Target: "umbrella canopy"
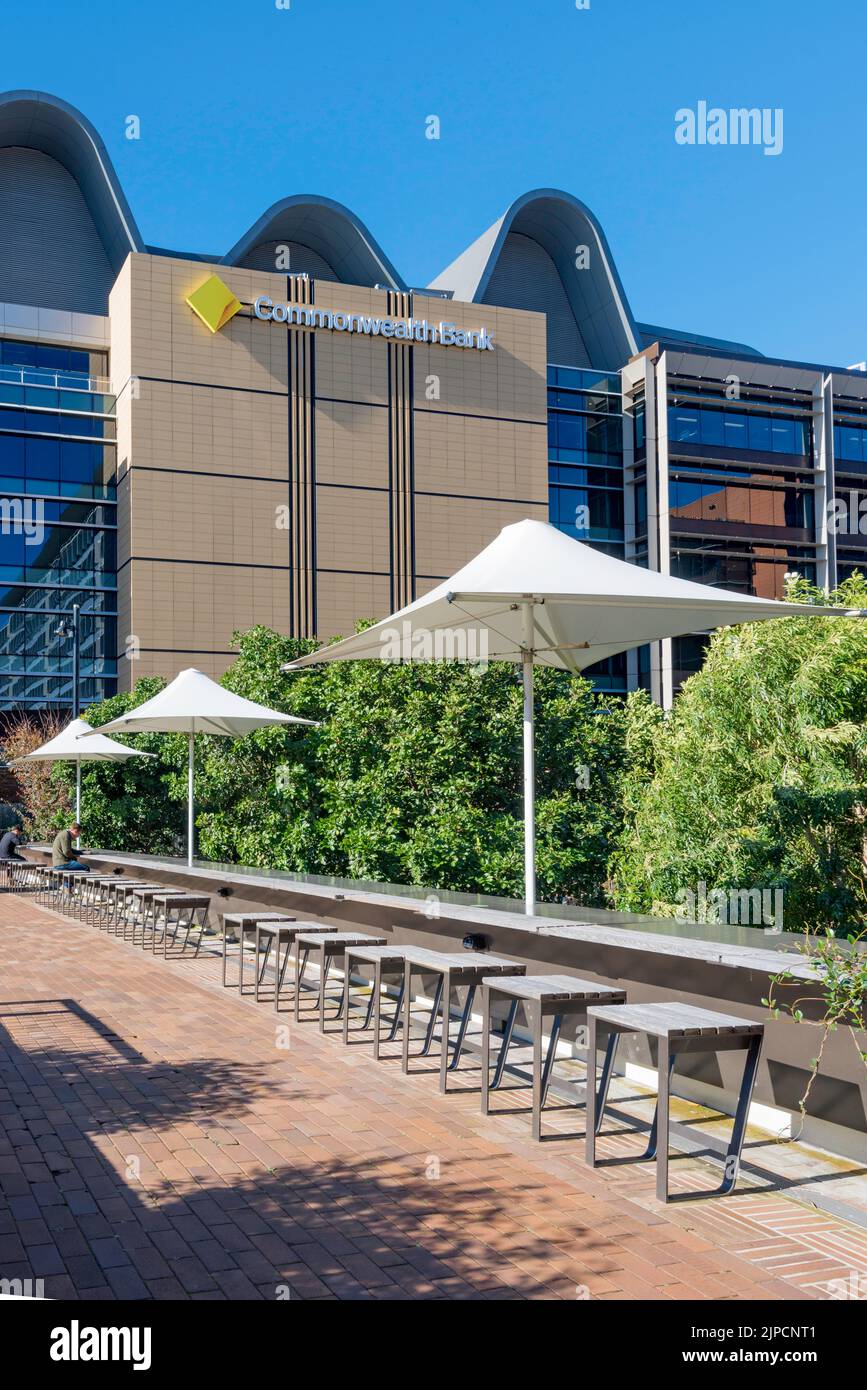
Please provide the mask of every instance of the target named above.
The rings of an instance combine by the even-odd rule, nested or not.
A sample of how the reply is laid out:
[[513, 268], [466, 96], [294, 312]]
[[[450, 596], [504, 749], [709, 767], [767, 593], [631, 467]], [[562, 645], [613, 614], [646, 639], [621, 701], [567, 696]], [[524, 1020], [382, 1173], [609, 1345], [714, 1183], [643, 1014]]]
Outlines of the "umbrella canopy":
[[571, 538], [547, 523], [529, 519], [508, 526], [467, 565], [419, 599], [363, 631], [294, 661], [284, 669], [292, 670], [318, 663], [351, 659], [505, 661], [522, 661], [524, 678], [525, 899], [528, 914], [535, 905], [533, 664], [578, 671], [623, 651], [655, 640], [746, 622], [790, 616], [867, 616], [863, 611], [766, 600], [656, 573], [606, 555]]
[[407, 659], [522, 660], [528, 648], [537, 664], [578, 671], [618, 653], [660, 639], [750, 621], [796, 615], [846, 615], [846, 610], [762, 599], [656, 573], [599, 552], [542, 521], [526, 520], [504, 527], [498, 537], [458, 572], [406, 607], [361, 632], [290, 663], [292, 669], [325, 661], [352, 659]]
[[[106, 737], [83, 719], [77, 718], [52, 739], [35, 750], [9, 763], [10, 768], [36, 761], [74, 761], [76, 765], [76, 821], [80, 820], [80, 762], [85, 761], [124, 761], [131, 758], [155, 756], [126, 746]], [[81, 741], [84, 735], [89, 736], [86, 745]]]
[[[255, 729], [275, 724], [297, 724], [315, 726], [316, 722], [269, 709], [229, 691], [196, 669], [190, 668], [183, 671], [158, 695], [103, 726], [101, 731], [128, 733], [154, 732], [183, 733], [188, 736], [188, 809], [187, 862], [191, 867], [193, 860], [194, 818], [194, 740], [197, 733], [239, 738]], [[86, 741], [96, 735], [86, 735]]]

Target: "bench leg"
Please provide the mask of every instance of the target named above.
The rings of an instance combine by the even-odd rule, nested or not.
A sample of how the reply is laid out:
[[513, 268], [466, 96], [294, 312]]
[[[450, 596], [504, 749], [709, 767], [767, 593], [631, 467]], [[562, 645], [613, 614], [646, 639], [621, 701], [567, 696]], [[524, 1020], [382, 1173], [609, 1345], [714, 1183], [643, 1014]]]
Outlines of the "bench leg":
[[601, 1131], [615, 1057], [620, 1034], [614, 1030], [609, 1031], [600, 1083], [597, 1091], [597, 1047], [598, 1027], [596, 1018], [588, 1015], [587, 1026], [587, 1055], [585, 1089], [585, 1138], [586, 1160], [590, 1167], [596, 1166], [596, 1138]]
[[[374, 1029], [373, 1050], [374, 1060], [378, 1060], [380, 1055], [381, 1021], [381, 1005], [382, 1001], [381, 978], [381, 969], [376, 972], [375, 981], [374, 1010], [373, 1025]], [[400, 998], [397, 1005], [397, 1013], [400, 1014]]]
[[[607, 1099], [619, 1037], [618, 1033], [612, 1032], [609, 1037], [604, 1058], [602, 1076], [599, 1089], [598, 1113], [594, 1131], [598, 1134], [601, 1128], [605, 1106]], [[595, 1068], [594, 1070], [594, 1085], [595, 1083]], [[588, 1107], [589, 1105], [589, 1091], [588, 1094]], [[588, 1117], [588, 1126], [590, 1121]]]
[[458, 1034], [455, 1045], [453, 1057], [449, 1065], [449, 1070], [456, 1070], [463, 1050], [466, 1033], [476, 992], [476, 985], [471, 985], [468, 990], [466, 1002], [460, 1018]]
[[367, 1031], [370, 1026], [372, 1017], [374, 1010], [374, 1001], [379, 988], [381, 976], [381, 966], [377, 961], [374, 965], [374, 970], [371, 993], [368, 1000], [364, 1023], [362, 1025], [361, 1031]]
[[481, 1113], [485, 1115], [489, 1113], [490, 1047], [490, 986], [482, 985], [482, 1046], [480, 1100]]
[[504, 1027], [503, 1036], [491, 1089], [498, 1089], [502, 1082], [505, 1070], [507, 1055], [511, 1042], [516, 1018], [520, 1001], [516, 999], [511, 1002]]
[[395, 1040], [400, 1023], [402, 1014], [402, 1008], [405, 986], [404, 980], [402, 978], [399, 988], [394, 1012], [391, 1024], [385, 1041], [391, 1042]]
[[[444, 982], [440, 997], [441, 1027], [440, 1089], [441, 1093], [446, 1093], [447, 1089], [449, 1043], [450, 1039], [450, 1010], [451, 988], [448, 976], [443, 976]], [[436, 1011], [432, 1011], [432, 1020], [435, 1015]]]
[[674, 1060], [674, 1054], [670, 1054], [670, 1047], [668, 1037], [659, 1039], [658, 1073], [659, 1081], [659, 1090], [655, 1120], [657, 1124], [657, 1135], [660, 1140], [657, 1156], [656, 1185], [657, 1199], [661, 1202], [669, 1202], [668, 1184], [670, 1083]]
[[256, 959], [256, 969], [257, 969], [254, 992], [255, 1002], [259, 1002], [260, 989], [265, 975], [274, 940], [274, 936], [269, 933], [263, 957], [260, 966], [259, 957], [261, 950], [261, 936], [257, 926], [256, 937], [256, 946], [254, 954]]
[[435, 1023], [441, 1002], [444, 988], [443, 977], [439, 976], [437, 983], [425, 1037], [425, 1041], [420, 1053], [421, 1057], [429, 1055], [433, 1043]]
[[402, 1046], [402, 1059], [401, 1064], [403, 1073], [407, 1073], [409, 1069], [409, 1040], [411, 1017], [412, 978], [412, 966], [409, 961], [405, 961], [404, 968], [404, 992], [403, 996], [404, 1018]]
[[[657, 1104], [649, 1135], [648, 1146], [638, 1161], [652, 1160], [656, 1157], [658, 1145], [660, 1106], [664, 1094], [667, 1107], [671, 1078], [674, 1068], [675, 1058], [674, 1054], [670, 1054], [668, 1045], [660, 1041], [658, 1064], [659, 1087]], [[665, 1070], [665, 1086], [663, 1089], [663, 1065]], [[667, 1126], [665, 1132], [667, 1137]]]
[[532, 1136], [535, 1141], [541, 1140], [541, 1120], [543, 1083], [542, 1050], [542, 1009], [539, 1000], [527, 1003], [527, 1011], [530, 1017], [531, 1023], [533, 1050], [532, 1069]]
[[350, 1008], [349, 1010], [351, 981], [351, 971], [352, 967], [351, 958], [348, 952], [344, 955], [344, 963], [345, 967], [344, 976], [343, 1005], [343, 1026], [342, 1031], [344, 1044], [348, 1044], [349, 1022]]
[[733, 1191], [738, 1178], [743, 1141], [756, 1077], [762, 1042], [761, 1034], [750, 1038], [731, 1139], [725, 1161], [725, 1177], [719, 1189], [721, 1196]]
[[300, 1022], [300, 1005], [301, 985], [303, 970], [301, 957], [302, 949], [300, 943], [296, 939], [295, 948], [295, 984], [294, 1007], [294, 1017], [296, 1022]]
[[279, 1004], [285, 976], [292, 949], [292, 944], [291, 940], [287, 942], [283, 958], [282, 965], [280, 965], [279, 958], [279, 944], [277, 948], [278, 958], [277, 962], [278, 966], [277, 976], [275, 982], [274, 1007], [275, 1011], [279, 1011]]
[[542, 1088], [541, 1103], [543, 1108], [546, 1102], [554, 1062], [562, 1024], [562, 1015], [555, 1015], [552, 1020], [550, 1038], [542, 1075]]
[[[325, 1032], [326, 988], [332, 962], [330, 955], [323, 946], [320, 950], [320, 982], [318, 1015], [319, 1031]], [[341, 1012], [338, 1008], [338, 1018]]]

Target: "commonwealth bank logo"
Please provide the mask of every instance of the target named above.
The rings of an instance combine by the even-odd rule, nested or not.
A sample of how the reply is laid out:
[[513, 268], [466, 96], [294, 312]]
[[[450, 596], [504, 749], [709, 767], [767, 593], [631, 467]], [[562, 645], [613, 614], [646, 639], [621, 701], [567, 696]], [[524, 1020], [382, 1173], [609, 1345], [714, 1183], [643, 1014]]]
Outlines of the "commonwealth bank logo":
[[186, 303], [212, 333], [218, 333], [241, 308], [241, 303], [217, 275], [213, 274], [186, 298]]

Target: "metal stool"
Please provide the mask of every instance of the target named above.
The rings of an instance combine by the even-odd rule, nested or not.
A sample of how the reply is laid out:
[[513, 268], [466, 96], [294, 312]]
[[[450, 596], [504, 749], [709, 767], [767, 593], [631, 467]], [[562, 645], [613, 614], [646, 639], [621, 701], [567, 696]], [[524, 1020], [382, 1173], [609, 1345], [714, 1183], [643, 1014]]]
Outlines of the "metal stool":
[[[295, 1022], [301, 1022], [300, 1004], [303, 969], [301, 958], [303, 954], [305, 966], [309, 955], [314, 949], [319, 956], [320, 978], [317, 1011], [320, 1032], [325, 1032], [325, 993], [327, 978], [332, 962], [336, 960], [345, 966], [344, 957], [347, 946], [370, 945], [385, 945], [385, 938], [358, 932], [329, 930], [321, 933], [298, 933], [295, 940], [296, 958], [296, 980], [294, 1006]], [[343, 994], [335, 1017], [340, 1018], [343, 1007]]]
[[398, 946], [347, 946], [344, 955], [345, 965], [343, 1015], [343, 1042], [349, 1043], [349, 1008], [353, 964], [372, 966], [373, 980], [365, 1018], [360, 1028], [354, 1031], [367, 1031], [374, 1017], [373, 1058], [378, 1061], [380, 1054], [381, 1029], [382, 979], [384, 974], [393, 973], [400, 976], [400, 985], [393, 1016], [386, 1039], [389, 1043], [394, 1040], [401, 1020], [405, 983], [405, 960], [406, 948]]
[[243, 992], [243, 969], [245, 938], [248, 933], [254, 934], [256, 925], [258, 921], [281, 922], [292, 922], [296, 920], [293, 916], [265, 912], [260, 914], [254, 913], [244, 914], [240, 913], [222, 914], [222, 984], [227, 987], [227, 937], [230, 929], [238, 934], [240, 953], [239, 957], [238, 984], [240, 991]]
[[[521, 963], [484, 952], [444, 953], [430, 952], [423, 949], [408, 948], [405, 959], [404, 1025], [402, 1066], [405, 1073], [409, 1072], [409, 1056], [412, 972], [415, 968], [421, 973], [435, 973], [440, 977], [431, 1011], [427, 1047], [439, 1005], [442, 1024], [440, 1078], [440, 1092], [447, 1092], [448, 1073], [457, 1069], [463, 1049], [470, 1016], [477, 988], [487, 975], [521, 975], [525, 969]], [[453, 1057], [449, 1060], [451, 1013], [450, 1006], [452, 989], [467, 987], [467, 996], [459, 1020], [458, 1034], [453, 1047]]]
[[152, 902], [155, 922], [154, 931], [154, 952], [156, 952], [156, 941], [157, 915], [162, 912], [162, 939], [164, 960], [169, 958], [169, 933], [171, 928], [171, 944], [173, 953], [177, 942], [178, 933], [183, 930], [185, 934], [180, 952], [175, 952], [173, 958], [184, 955], [192, 930], [197, 929], [194, 957], [198, 955], [210, 905], [210, 896], [185, 893], [162, 893], [154, 895]]
[[[255, 986], [255, 1000], [259, 1001], [260, 988], [273, 945], [275, 949], [276, 971], [273, 1001], [275, 1011], [279, 1011], [280, 995], [292, 947], [300, 931], [307, 935], [332, 933], [334, 928], [315, 922], [270, 922], [261, 920], [256, 923], [254, 959], [258, 963], [264, 938], [265, 950], [261, 965], [256, 969]], [[243, 992], [244, 964], [243, 959], [240, 968], [241, 992]], [[302, 975], [306, 965], [308, 952], [304, 952], [301, 966]], [[280, 948], [286, 945], [281, 965], [280, 958]]]
[[[625, 991], [567, 975], [544, 976], [503, 976], [482, 980], [483, 1014], [481, 1112], [489, 1114], [489, 1092], [499, 1088], [502, 1082], [518, 1009], [523, 1006], [532, 1034], [533, 1055], [532, 1072], [532, 1138], [540, 1141], [542, 1111], [546, 1102], [557, 1046], [564, 1017], [576, 1015], [586, 1017], [588, 1003], [620, 1004], [626, 1001]], [[498, 999], [509, 999], [509, 1007], [493, 1080], [490, 1079], [491, 1005]], [[609, 1042], [603, 1072], [603, 1085], [607, 1086], [614, 1050], [613, 1037]], [[552, 1019], [548, 1048], [544, 1060], [542, 1043], [543, 1023], [546, 1018]]]
[[[132, 943], [136, 942], [136, 926], [141, 924], [142, 934], [141, 945], [143, 950], [147, 950], [150, 943], [151, 952], [156, 953], [157, 910], [154, 901], [157, 897], [165, 898], [171, 895], [165, 884], [160, 884], [154, 887], [134, 890], [132, 894], [132, 910], [133, 914]], [[148, 938], [148, 930], [150, 926], [153, 935], [149, 944]], [[186, 896], [179, 889], [173, 896]], [[134, 921], [137, 914], [138, 922]]]
[[[660, 1202], [668, 1202], [669, 1114], [670, 1083], [677, 1055], [690, 1052], [746, 1050], [747, 1054], [730, 1144], [724, 1160], [724, 1180], [715, 1193], [723, 1196], [734, 1189], [739, 1171], [742, 1146], [764, 1033], [764, 1024], [681, 1003], [651, 1003], [588, 1008], [588, 1045], [586, 1161], [592, 1167], [597, 1165], [595, 1140], [605, 1109], [610, 1070], [596, 1094], [596, 1063], [597, 1029], [612, 1033], [611, 1063], [621, 1033], [637, 1032], [658, 1039], [658, 1097], [647, 1149], [636, 1161], [657, 1158], [656, 1195]], [[657, 1155], [657, 1144], [660, 1127], [664, 1139]], [[713, 1195], [689, 1193], [691, 1197]]]

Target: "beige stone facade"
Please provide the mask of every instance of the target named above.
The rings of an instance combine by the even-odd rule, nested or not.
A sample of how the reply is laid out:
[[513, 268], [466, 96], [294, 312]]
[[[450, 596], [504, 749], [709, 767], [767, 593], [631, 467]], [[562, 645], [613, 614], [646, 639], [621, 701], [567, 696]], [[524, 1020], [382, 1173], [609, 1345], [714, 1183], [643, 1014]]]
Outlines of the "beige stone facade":
[[[212, 335], [184, 302], [217, 267], [192, 260], [136, 253], [129, 255], [110, 295], [111, 373], [118, 404], [118, 657], [133, 645], [138, 661], [119, 661], [121, 689], [142, 674], [172, 675], [189, 664], [218, 676], [233, 659], [232, 634], [260, 622], [284, 633], [325, 639], [351, 631], [357, 619], [376, 618], [425, 591], [477, 552], [503, 525], [531, 516], [547, 519], [546, 352], [545, 315], [243, 269], [218, 267], [219, 275], [244, 306], [219, 332]], [[312, 302], [317, 308], [451, 322], [470, 331], [484, 327], [493, 335], [494, 351], [414, 344], [262, 321], [252, 316], [252, 300], [265, 293], [276, 302]]]

